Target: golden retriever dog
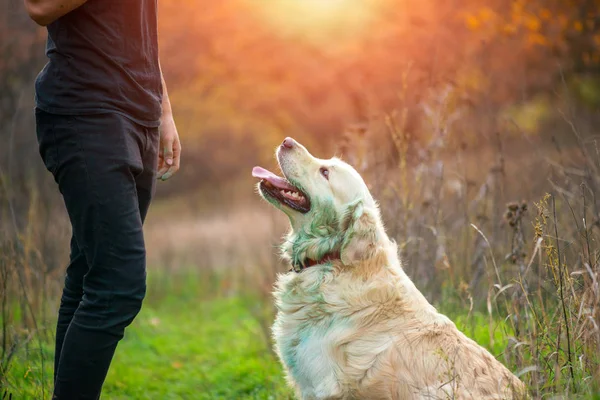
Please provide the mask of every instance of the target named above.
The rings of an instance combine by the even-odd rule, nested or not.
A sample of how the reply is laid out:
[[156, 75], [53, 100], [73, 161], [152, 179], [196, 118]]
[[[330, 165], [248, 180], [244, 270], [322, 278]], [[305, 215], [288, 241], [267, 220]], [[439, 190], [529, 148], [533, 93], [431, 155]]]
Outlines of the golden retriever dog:
[[523, 383], [485, 349], [459, 331], [451, 320], [437, 311], [420, 292], [403, 270], [395, 243], [387, 235], [381, 220], [378, 206], [358, 172], [339, 159], [324, 160], [313, 157], [302, 145], [287, 137], [276, 152], [283, 178], [260, 167], [253, 168], [253, 176], [259, 179], [258, 189], [261, 196], [289, 217], [291, 229], [282, 246], [283, 257], [292, 265], [290, 272], [279, 275], [274, 294], [278, 312], [273, 328], [276, 351], [285, 369], [288, 380], [301, 399], [518, 399], [527, 397]]

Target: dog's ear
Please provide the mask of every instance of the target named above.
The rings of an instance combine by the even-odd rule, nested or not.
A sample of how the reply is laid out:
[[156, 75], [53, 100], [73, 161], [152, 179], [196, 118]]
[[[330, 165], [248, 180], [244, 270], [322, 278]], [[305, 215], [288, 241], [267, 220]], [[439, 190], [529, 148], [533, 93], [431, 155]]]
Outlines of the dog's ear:
[[356, 262], [367, 259], [373, 256], [375, 251], [378, 238], [378, 222], [377, 211], [366, 208], [362, 199], [349, 205], [345, 212], [341, 223], [342, 241], [340, 254], [343, 265], [351, 265]]

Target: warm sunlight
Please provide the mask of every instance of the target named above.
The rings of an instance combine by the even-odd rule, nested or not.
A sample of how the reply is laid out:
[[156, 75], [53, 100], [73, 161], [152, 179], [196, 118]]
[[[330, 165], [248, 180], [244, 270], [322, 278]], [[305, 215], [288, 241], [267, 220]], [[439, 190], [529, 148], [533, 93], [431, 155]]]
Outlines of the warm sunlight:
[[358, 38], [370, 25], [380, 8], [382, 1], [378, 0], [365, 1], [361, 0], [262, 0], [250, 2], [254, 8], [262, 14], [266, 20], [283, 34], [296, 36], [315, 42]]
[[0, 0], [0, 57], [0, 219], [0, 400], [102, 399], [107, 400], [184, 399], [326, 399], [600, 399], [600, 0], [17, 0]]

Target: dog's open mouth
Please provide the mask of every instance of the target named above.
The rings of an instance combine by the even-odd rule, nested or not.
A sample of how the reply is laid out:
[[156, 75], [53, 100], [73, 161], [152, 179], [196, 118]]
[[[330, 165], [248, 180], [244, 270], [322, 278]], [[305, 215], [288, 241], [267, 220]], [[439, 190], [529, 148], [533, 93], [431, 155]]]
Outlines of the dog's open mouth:
[[262, 193], [270, 197], [294, 210], [303, 213], [310, 211], [310, 201], [307, 195], [298, 188], [291, 184], [287, 179], [280, 177], [273, 173], [261, 167], [254, 167], [252, 171], [253, 177], [261, 179], [260, 188]]

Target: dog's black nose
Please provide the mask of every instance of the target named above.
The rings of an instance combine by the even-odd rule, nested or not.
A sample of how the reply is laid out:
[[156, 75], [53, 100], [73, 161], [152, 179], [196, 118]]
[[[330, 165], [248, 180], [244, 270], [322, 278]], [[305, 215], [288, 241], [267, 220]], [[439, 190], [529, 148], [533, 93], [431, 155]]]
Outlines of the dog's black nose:
[[292, 149], [295, 145], [296, 144], [295, 140], [289, 137], [288, 137], [284, 139], [281, 146], [288, 149]]

